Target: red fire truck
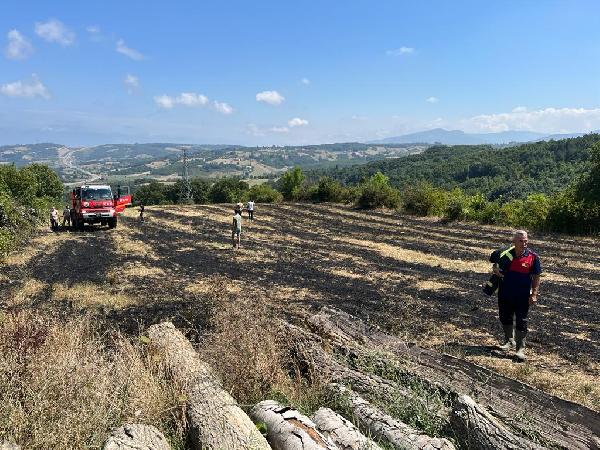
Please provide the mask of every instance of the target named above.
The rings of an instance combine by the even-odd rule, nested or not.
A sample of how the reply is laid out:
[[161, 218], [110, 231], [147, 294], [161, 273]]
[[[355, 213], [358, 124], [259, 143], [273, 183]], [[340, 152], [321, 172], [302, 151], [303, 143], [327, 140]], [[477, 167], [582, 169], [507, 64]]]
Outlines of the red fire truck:
[[81, 185], [72, 190], [71, 197], [72, 204], [71, 209], [71, 227], [76, 230], [81, 230], [86, 223], [106, 225], [110, 228], [116, 228], [118, 220], [116, 215], [123, 212], [126, 206], [132, 205], [132, 197], [127, 186], [117, 186], [117, 192], [114, 196], [110, 185]]

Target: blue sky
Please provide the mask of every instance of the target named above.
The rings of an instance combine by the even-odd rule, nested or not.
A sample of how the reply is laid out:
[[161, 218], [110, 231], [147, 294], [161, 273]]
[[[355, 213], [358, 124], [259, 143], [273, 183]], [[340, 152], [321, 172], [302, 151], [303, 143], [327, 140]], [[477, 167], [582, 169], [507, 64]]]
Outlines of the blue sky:
[[550, 133], [600, 130], [600, 3], [596, 1], [345, 1], [240, 1], [218, 2], [182, 1], [4, 1], [0, 21], [0, 144], [51, 141], [75, 146], [114, 142], [171, 142], [259, 144], [298, 144], [369, 140], [437, 127], [475, 132], [530, 130]]

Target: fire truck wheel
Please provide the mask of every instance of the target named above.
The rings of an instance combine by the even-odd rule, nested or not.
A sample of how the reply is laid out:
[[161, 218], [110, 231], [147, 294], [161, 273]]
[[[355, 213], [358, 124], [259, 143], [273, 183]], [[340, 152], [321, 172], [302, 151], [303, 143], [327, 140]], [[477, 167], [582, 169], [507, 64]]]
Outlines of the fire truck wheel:
[[112, 229], [116, 227], [117, 225], [117, 217], [116, 217], [109, 219], [108, 224], [109, 229]]

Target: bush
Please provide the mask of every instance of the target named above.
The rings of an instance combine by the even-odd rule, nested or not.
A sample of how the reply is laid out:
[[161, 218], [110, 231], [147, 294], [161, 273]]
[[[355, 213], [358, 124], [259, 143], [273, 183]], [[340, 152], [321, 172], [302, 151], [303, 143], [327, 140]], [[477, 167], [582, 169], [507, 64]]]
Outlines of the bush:
[[314, 191], [311, 196], [311, 200], [318, 202], [332, 202], [336, 203], [343, 202], [345, 196], [344, 194], [345, 188], [338, 182], [329, 177], [321, 177]]
[[50, 207], [62, 201], [63, 187], [57, 175], [48, 167], [38, 164], [34, 164], [18, 169], [13, 165], [0, 166], [0, 257], [4, 255], [27, 236], [40, 224], [47, 220]]
[[404, 204], [404, 208], [409, 212], [424, 216], [429, 215], [441, 215], [444, 213], [446, 206], [446, 193], [440, 189], [434, 187], [429, 183], [421, 183], [415, 187], [406, 189], [403, 196]]
[[389, 182], [389, 178], [384, 175], [379, 171], [359, 186], [359, 191], [360, 193], [356, 202], [357, 206], [367, 209], [371, 209], [381, 207], [386, 207], [392, 209], [398, 209], [401, 205], [401, 200], [399, 191], [391, 186]]
[[248, 200], [252, 200], [259, 203], [276, 203], [282, 201], [283, 197], [281, 193], [276, 190], [271, 186], [265, 183], [265, 184], [256, 185], [251, 187], [248, 192], [246, 196]]
[[209, 198], [212, 203], [235, 203], [243, 200], [244, 199], [249, 188], [248, 184], [236, 178], [231, 178], [227, 177], [221, 179], [212, 185], [209, 192]]
[[305, 180], [305, 177], [302, 171], [299, 167], [295, 167], [295, 168], [286, 172], [280, 179], [278, 183], [278, 190], [282, 193], [284, 200], [298, 200], [301, 195], [302, 186]]
[[136, 203], [142, 203], [145, 205], [154, 205], [163, 204], [167, 202], [167, 189], [165, 185], [157, 181], [151, 181], [150, 183], [141, 186], [135, 191], [134, 196]]

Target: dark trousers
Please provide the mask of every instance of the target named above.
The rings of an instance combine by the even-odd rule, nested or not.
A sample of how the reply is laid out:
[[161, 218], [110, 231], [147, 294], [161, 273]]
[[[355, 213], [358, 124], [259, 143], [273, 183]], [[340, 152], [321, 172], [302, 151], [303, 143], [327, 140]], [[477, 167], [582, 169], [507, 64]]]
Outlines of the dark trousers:
[[248, 216], [250, 220], [253, 220], [253, 210], [248, 210]]
[[516, 317], [516, 322], [515, 329], [526, 333], [527, 329], [529, 305], [529, 297], [521, 298], [505, 298], [499, 297], [498, 303], [499, 307], [499, 316], [500, 322], [504, 325], [513, 325], [513, 321]]

